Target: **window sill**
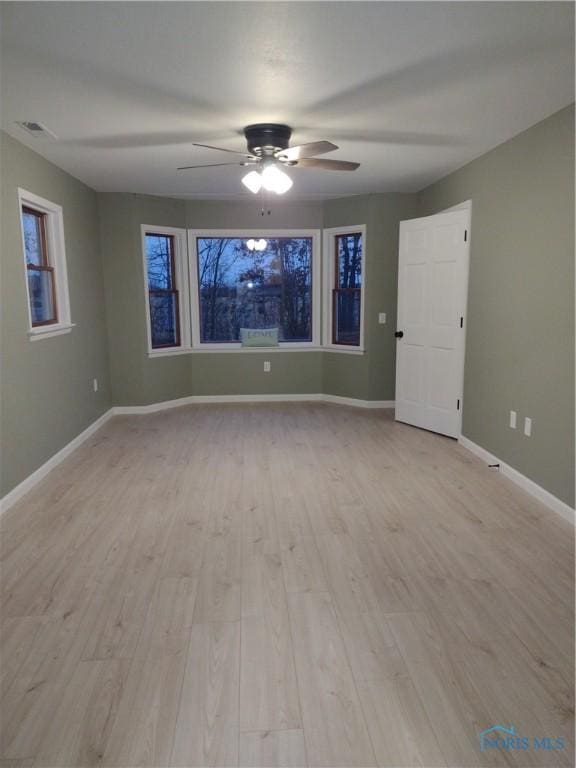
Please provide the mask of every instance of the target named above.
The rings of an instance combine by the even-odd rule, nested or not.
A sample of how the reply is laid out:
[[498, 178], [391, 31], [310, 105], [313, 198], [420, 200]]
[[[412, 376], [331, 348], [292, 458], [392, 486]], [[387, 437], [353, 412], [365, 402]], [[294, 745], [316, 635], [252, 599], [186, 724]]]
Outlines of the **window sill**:
[[322, 349], [326, 352], [353, 355], [365, 355], [365, 349], [359, 347], [355, 347], [342, 345], [325, 345]]
[[264, 353], [268, 354], [302, 352], [325, 352], [356, 355], [364, 355], [366, 350], [354, 348], [347, 349], [339, 347], [305, 345], [286, 345], [275, 347], [253, 347], [223, 346], [187, 347], [161, 349], [148, 351], [148, 358], [159, 358], [190, 354], [241, 354]]
[[70, 333], [75, 324], [57, 324], [39, 327], [34, 328], [28, 332], [29, 340], [31, 341], [35, 341], [60, 335]]

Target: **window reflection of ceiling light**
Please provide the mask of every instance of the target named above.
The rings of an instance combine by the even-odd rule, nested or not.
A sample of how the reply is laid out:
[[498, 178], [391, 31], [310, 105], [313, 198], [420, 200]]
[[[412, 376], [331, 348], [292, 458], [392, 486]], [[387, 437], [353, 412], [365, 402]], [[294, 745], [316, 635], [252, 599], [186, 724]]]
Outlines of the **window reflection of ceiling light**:
[[266, 166], [260, 174], [258, 171], [251, 171], [242, 178], [242, 182], [249, 190], [255, 194], [260, 191], [262, 187], [268, 191], [278, 194], [283, 194], [289, 190], [293, 184], [292, 179], [276, 165], [272, 164]]
[[246, 247], [251, 251], [261, 251], [265, 250], [267, 246], [267, 242], [265, 239], [261, 238], [257, 240], [251, 238], [246, 241]]

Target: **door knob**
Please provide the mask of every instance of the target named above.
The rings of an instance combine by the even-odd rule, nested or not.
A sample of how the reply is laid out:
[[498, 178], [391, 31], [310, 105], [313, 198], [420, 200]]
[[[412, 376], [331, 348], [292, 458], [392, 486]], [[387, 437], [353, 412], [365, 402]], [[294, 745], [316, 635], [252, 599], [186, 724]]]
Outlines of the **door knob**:
[[396, 331], [395, 333], [395, 337], [398, 338], [403, 338], [404, 334], [403, 331]]

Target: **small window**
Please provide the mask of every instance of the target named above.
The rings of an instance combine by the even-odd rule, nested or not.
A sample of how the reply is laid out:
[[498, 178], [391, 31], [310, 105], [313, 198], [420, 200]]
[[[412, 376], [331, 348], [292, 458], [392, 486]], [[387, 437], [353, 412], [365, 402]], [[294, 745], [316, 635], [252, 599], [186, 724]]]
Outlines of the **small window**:
[[360, 346], [361, 312], [362, 258], [362, 236], [360, 232], [345, 234], [339, 234], [335, 236], [335, 282], [333, 292], [333, 321], [332, 328], [333, 334], [332, 343], [345, 345]]
[[180, 298], [177, 286], [177, 276], [175, 252], [175, 236], [171, 234], [165, 234], [149, 232], [145, 234], [151, 344], [153, 349], [180, 346]]
[[58, 317], [55, 284], [54, 267], [49, 263], [46, 233], [46, 214], [23, 205], [22, 210], [22, 221], [24, 236], [24, 240], [31, 319], [33, 327], [58, 323]]
[[326, 309], [326, 329], [324, 343], [328, 346], [363, 349], [363, 301], [362, 288], [364, 280], [364, 271], [365, 257], [364, 248], [365, 230], [364, 226], [325, 230]]
[[23, 246], [29, 307], [30, 335], [39, 339], [42, 334], [69, 331], [71, 327], [66, 270], [62, 208], [23, 190], [19, 190]]

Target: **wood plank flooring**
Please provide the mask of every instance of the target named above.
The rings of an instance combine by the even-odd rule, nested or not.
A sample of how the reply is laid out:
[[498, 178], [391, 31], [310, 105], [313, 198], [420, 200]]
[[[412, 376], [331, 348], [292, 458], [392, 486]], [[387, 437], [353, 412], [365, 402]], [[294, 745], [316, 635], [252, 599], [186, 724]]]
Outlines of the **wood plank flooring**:
[[[145, 416], [116, 417], [6, 514], [1, 522], [2, 603], [0, 768], [111, 766], [367, 767], [572, 766], [574, 761], [573, 529], [453, 441], [394, 422], [390, 411], [365, 411], [328, 404], [291, 404], [190, 406]], [[520, 737], [564, 739], [564, 749], [480, 750], [479, 732], [495, 724], [513, 726]]]

